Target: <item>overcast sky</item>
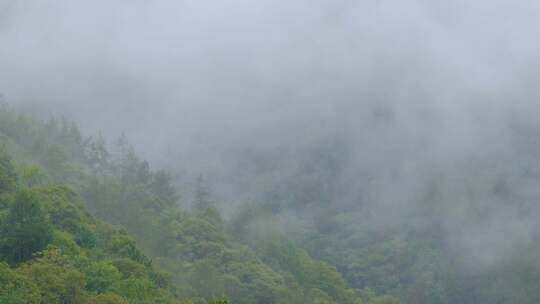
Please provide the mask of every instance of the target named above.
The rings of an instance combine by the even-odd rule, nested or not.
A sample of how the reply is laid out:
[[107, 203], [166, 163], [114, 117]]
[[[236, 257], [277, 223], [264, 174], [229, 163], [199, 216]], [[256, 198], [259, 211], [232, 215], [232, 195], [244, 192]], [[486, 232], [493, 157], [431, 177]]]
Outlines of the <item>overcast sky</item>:
[[148, 155], [157, 158], [171, 143], [171, 135], [179, 141], [197, 142], [248, 141], [277, 133], [283, 136], [305, 136], [303, 128], [317, 127], [322, 122], [334, 124], [343, 122], [343, 114], [354, 120], [375, 108], [380, 112], [385, 107], [404, 113], [420, 108], [442, 113], [456, 123], [475, 106], [491, 111], [496, 107], [527, 103], [532, 93], [537, 95], [540, 31], [538, 15], [540, 8], [535, 1], [447, 1], [443, 3], [428, 1], [317, 1], [235, 0], [213, 1], [51, 1], [18, 1], [0, 0], [0, 90], [11, 103], [40, 104], [54, 114], [67, 113], [88, 128], [105, 130], [112, 135], [124, 132]]

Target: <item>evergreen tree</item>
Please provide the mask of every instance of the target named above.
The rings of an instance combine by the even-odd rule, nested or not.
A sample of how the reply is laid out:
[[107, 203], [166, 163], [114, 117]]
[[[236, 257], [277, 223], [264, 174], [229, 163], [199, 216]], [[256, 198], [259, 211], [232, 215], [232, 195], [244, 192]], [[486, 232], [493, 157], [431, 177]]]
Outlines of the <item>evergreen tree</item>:
[[16, 264], [31, 259], [34, 253], [43, 250], [52, 239], [52, 229], [50, 224], [44, 214], [35, 196], [28, 190], [21, 190], [17, 193], [15, 201], [10, 207], [7, 215], [0, 225], [0, 257], [11, 264]]
[[149, 187], [151, 191], [157, 198], [159, 202], [158, 207], [161, 209], [168, 207], [172, 207], [176, 204], [179, 199], [179, 196], [174, 186], [173, 187], [172, 177], [166, 171], [160, 170], [153, 174]]
[[16, 184], [17, 178], [14, 167], [9, 156], [4, 153], [2, 148], [0, 146], [0, 193], [12, 190]]

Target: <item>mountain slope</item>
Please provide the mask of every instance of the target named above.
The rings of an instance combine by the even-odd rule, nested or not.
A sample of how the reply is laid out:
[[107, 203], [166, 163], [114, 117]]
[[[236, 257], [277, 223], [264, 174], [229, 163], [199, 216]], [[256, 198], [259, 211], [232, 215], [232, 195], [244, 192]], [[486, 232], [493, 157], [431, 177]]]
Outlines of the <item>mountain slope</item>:
[[[80, 291], [81, 297], [120, 297], [131, 303], [187, 300], [202, 303], [225, 296], [236, 303], [395, 303], [395, 298], [377, 297], [368, 291], [361, 291], [350, 288], [334, 267], [314, 259], [283, 236], [260, 240], [268, 250], [244, 244], [235, 234], [230, 232], [229, 223], [222, 218], [212, 202], [199, 202], [201, 207], [189, 210], [179, 207], [178, 195], [169, 175], [163, 171], [152, 171], [147, 163], [136, 155], [125, 139], [121, 139], [110, 153], [101, 137], [83, 138], [76, 125], [66, 120], [52, 119], [44, 123], [17, 113], [5, 106], [0, 111], [0, 141], [7, 152], [15, 157], [15, 173], [6, 172], [17, 175], [17, 188], [29, 189], [38, 204], [46, 211], [44, 216], [53, 227], [53, 247], [46, 248], [42, 255], [15, 269], [7, 269], [31, 278], [33, 264], [40, 272], [44, 263], [48, 267], [58, 260], [63, 265], [61, 259], [69, 253], [67, 260], [74, 259], [73, 270], [80, 283], [102, 272], [118, 279], [120, 283], [104, 280], [92, 284], [101, 287]], [[89, 263], [78, 257], [80, 251], [86, 254], [85, 244], [94, 242], [103, 250], [94, 254], [100, 258], [98, 269], [86, 270], [83, 266]], [[84, 208], [99, 219], [116, 226], [125, 227], [126, 231], [118, 230], [94, 219]], [[141, 253], [125, 232], [132, 235], [145, 254]], [[154, 271], [153, 266], [168, 271], [162, 275]], [[278, 263], [274, 257], [277, 253], [282, 257]], [[71, 283], [77, 279], [65, 279]]]

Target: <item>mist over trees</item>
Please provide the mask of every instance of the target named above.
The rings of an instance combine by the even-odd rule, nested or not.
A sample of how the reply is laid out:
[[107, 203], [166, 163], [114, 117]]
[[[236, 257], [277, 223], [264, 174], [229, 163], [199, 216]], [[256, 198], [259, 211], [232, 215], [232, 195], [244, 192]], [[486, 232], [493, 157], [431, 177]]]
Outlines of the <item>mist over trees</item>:
[[[0, 303], [6, 287], [18, 285], [28, 304], [54, 300], [53, 288], [36, 279], [40, 270], [64, 266], [75, 279], [57, 278], [61, 287], [71, 280], [72, 300], [92, 303], [170, 301], [264, 303], [537, 303], [540, 297], [539, 244], [540, 195], [539, 92], [540, 8], [535, 1], [408, 1], [274, 1], [138, 1], [0, 1], [0, 147], [0, 258], [0, 279]], [[131, 278], [141, 284], [129, 290]], [[97, 272], [106, 277], [91, 282]]]

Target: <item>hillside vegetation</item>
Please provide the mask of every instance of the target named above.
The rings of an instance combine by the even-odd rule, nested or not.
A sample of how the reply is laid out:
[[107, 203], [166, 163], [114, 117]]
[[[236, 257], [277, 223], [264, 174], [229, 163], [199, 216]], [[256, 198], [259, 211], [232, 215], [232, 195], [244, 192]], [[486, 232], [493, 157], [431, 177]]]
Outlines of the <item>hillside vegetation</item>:
[[17, 113], [4, 104], [0, 110], [0, 237], [0, 303], [204, 303], [229, 301], [233, 303], [398, 303], [397, 299], [387, 296], [376, 296], [370, 289], [353, 289], [333, 265], [315, 259], [276, 229], [269, 228], [255, 241], [241, 233], [246, 227], [236, 216], [234, 221], [225, 221], [218, 211], [203, 180], [197, 181], [192, 209], [182, 207], [181, 193], [176, 191], [170, 175], [164, 171], [153, 171], [147, 162], [138, 157], [124, 138], [110, 152], [102, 137], [84, 137], [75, 124], [63, 119], [53, 119], [43, 122]]

